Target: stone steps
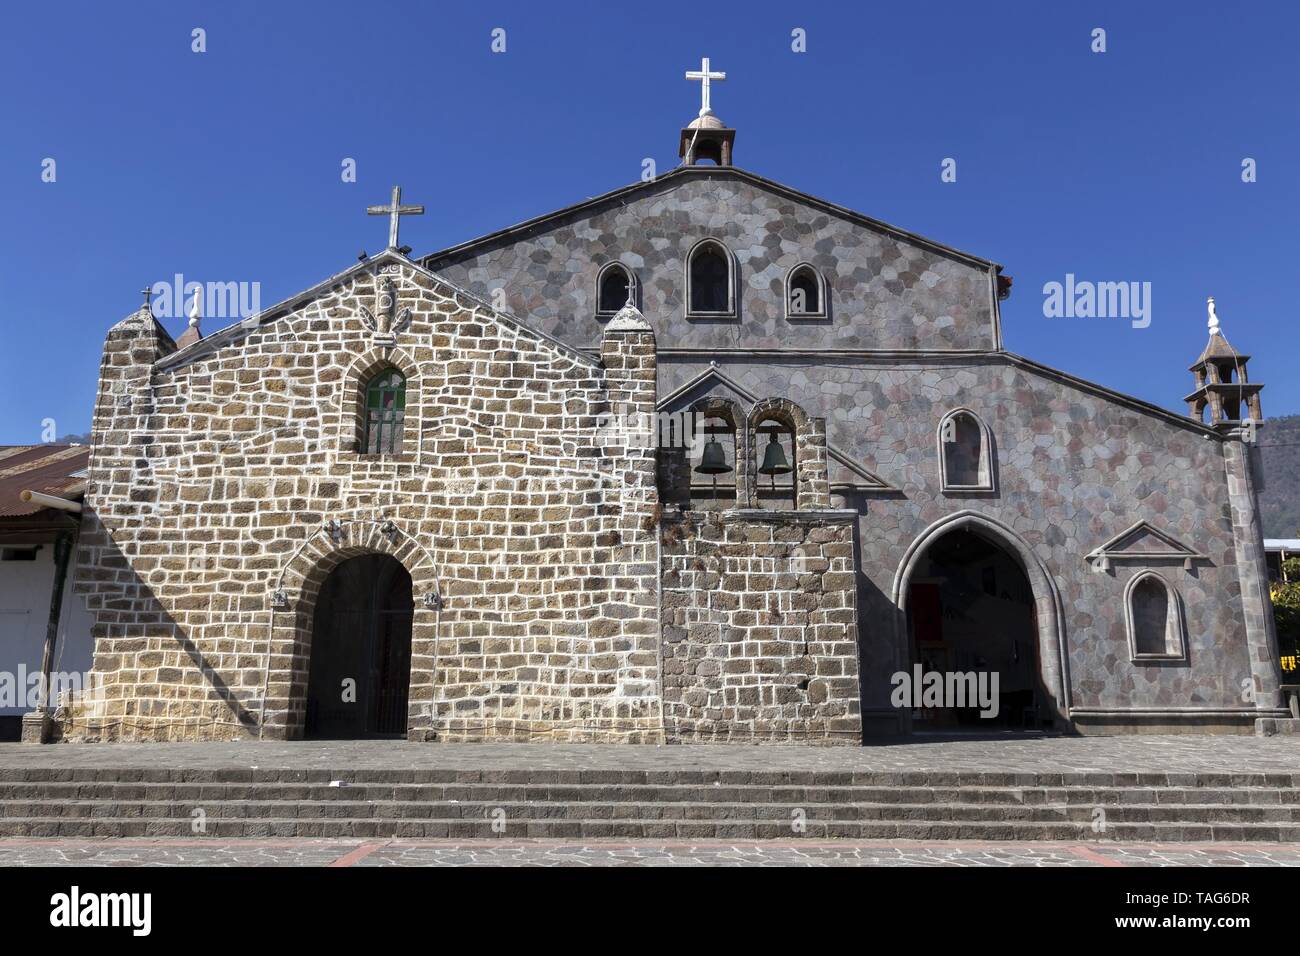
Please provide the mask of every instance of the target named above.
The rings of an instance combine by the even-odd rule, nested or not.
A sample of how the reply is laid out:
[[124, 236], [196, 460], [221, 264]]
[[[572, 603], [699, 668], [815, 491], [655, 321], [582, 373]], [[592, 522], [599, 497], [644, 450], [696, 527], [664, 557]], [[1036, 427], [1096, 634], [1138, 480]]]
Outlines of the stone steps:
[[0, 801], [135, 800], [210, 801], [223, 802], [252, 799], [327, 802], [370, 801], [515, 803], [540, 801], [561, 802], [619, 801], [624, 803], [663, 802], [807, 803], [929, 804], [960, 803], [1018, 806], [1046, 805], [1109, 806], [1132, 804], [1300, 807], [1300, 788], [1225, 788], [959, 787], [937, 788], [861, 786], [798, 787], [745, 785], [711, 786], [661, 784], [633, 786], [581, 785], [546, 786], [485, 784], [382, 784], [354, 783], [343, 785], [284, 783], [198, 783], [41, 782], [0, 784]]
[[154, 783], [281, 784], [327, 785], [337, 780], [351, 785], [428, 785], [479, 784], [546, 786], [556, 785], [741, 786], [854, 786], [942, 788], [947, 787], [1026, 788], [1059, 787], [1129, 788], [1134, 787], [1199, 789], [1212, 788], [1300, 788], [1300, 770], [1294, 773], [1122, 773], [1090, 772], [1042, 773], [911, 771], [764, 771], [673, 769], [653, 770], [576, 770], [354, 769], [206, 768], [26, 767], [0, 766], [0, 786], [11, 784], [93, 782], [150, 784]]
[[[518, 838], [645, 839], [785, 839], [800, 838], [1029, 840], [1300, 841], [1300, 773], [1179, 773], [1175, 774], [939, 772], [727, 771], [675, 768], [652, 770], [293, 769], [216, 767], [162, 768], [80, 767], [0, 768], [0, 837], [292, 837], [480, 839]], [[1104, 830], [1093, 830], [1098, 808], [1104, 812]]]
[[[490, 820], [496, 812], [508, 822], [539, 823], [551, 820], [622, 820], [789, 821], [801, 814], [804, 819], [823, 822], [838, 821], [1075, 822], [1091, 824], [1096, 807], [1101, 805], [1108, 823], [1270, 824], [1300, 826], [1300, 806], [1201, 805], [1187, 804], [1161, 806], [1135, 803], [1111, 805], [1057, 804], [1002, 805], [967, 803], [739, 803], [683, 801], [641, 802], [533, 801], [518, 803], [487, 801], [454, 802], [396, 801], [341, 801], [253, 800], [178, 802], [163, 800], [122, 801], [73, 799], [46, 804], [40, 819], [168, 819], [190, 821], [199, 809], [210, 819], [279, 819]], [[33, 819], [33, 804], [26, 800], [0, 800], [0, 819]]]

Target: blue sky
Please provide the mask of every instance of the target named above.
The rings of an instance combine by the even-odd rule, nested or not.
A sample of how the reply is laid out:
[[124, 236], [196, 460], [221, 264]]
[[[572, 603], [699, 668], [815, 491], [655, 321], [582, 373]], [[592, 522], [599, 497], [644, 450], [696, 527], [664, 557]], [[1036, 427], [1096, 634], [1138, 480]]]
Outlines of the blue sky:
[[[1214, 294], [1229, 341], [1250, 355], [1267, 416], [1299, 412], [1296, 211], [1300, 206], [1295, 4], [1111, 3], [872, 4], [761, 2], [693, 4], [183, 2], [8, 4], [0, 40], [0, 323], [0, 443], [40, 441], [43, 419], [54, 418], [59, 434], [88, 430], [104, 332], [138, 305], [142, 286], [181, 273], [193, 280], [260, 282], [264, 306], [311, 285], [386, 243], [386, 222], [363, 213], [401, 182], [405, 201], [425, 203], [427, 215], [405, 220], [402, 237], [419, 255], [638, 180], [644, 156], [674, 167], [678, 130], [698, 110], [698, 85], [682, 78], [706, 54], [729, 78], [714, 88], [713, 109], [737, 130], [736, 165], [1002, 264], [1016, 285], [1003, 314], [1007, 348], [1178, 411], [1206, 336], [1204, 297]], [[1043, 286], [1070, 273], [1083, 280], [1151, 282], [1151, 326], [1136, 330], [1127, 319], [1045, 318]], [[341, 182], [343, 158], [357, 160], [357, 183]], [[1256, 159], [1258, 182], [1241, 182], [1243, 158]], [[194, 27], [207, 31], [207, 53], [190, 51]], [[941, 183], [940, 163], [957, 160], [957, 182]], [[1106, 29], [1107, 52], [1090, 51], [1093, 28]], [[506, 29], [506, 53], [491, 52], [491, 30]], [[40, 181], [44, 158], [57, 160], [57, 182]], [[806, 30], [807, 53], [791, 51], [792, 29]]]

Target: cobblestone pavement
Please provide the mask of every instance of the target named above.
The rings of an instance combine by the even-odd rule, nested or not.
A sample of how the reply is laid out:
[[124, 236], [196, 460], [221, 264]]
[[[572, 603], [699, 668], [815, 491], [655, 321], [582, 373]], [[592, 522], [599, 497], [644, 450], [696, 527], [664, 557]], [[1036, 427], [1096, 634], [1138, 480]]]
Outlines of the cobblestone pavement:
[[386, 769], [554, 770], [851, 771], [990, 771], [1034, 773], [1091, 772], [1124, 773], [1225, 772], [1300, 772], [1300, 735], [1263, 738], [1251, 736], [1140, 735], [1108, 737], [1007, 736], [987, 738], [909, 738], [857, 747], [766, 745], [639, 745], [520, 743], [474, 744], [409, 743], [404, 741], [242, 742], [35, 745], [0, 743], [0, 768], [59, 767], [195, 768]]
[[1095, 844], [1040, 842], [897, 841], [888, 843], [851, 841], [805, 842], [744, 842], [638, 841], [572, 843], [565, 841], [486, 841], [204, 840], [169, 840], [123, 839], [110, 841], [34, 840], [0, 840], [0, 866], [575, 866], [662, 867], [691, 866], [946, 866], [985, 867], [1036, 866], [1049, 867], [1300, 866], [1300, 844]]

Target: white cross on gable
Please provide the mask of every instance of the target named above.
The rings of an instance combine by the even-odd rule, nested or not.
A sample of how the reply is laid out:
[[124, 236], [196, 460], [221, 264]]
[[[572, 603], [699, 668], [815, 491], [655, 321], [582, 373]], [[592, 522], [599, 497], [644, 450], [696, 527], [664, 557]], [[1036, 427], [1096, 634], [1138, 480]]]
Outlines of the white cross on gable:
[[702, 82], [702, 104], [699, 115], [702, 117], [711, 114], [710, 101], [710, 80], [716, 80], [720, 81], [725, 80], [726, 76], [725, 72], [710, 72], [710, 58], [703, 57], [700, 71], [687, 71], [684, 76], [689, 80], [698, 80]]

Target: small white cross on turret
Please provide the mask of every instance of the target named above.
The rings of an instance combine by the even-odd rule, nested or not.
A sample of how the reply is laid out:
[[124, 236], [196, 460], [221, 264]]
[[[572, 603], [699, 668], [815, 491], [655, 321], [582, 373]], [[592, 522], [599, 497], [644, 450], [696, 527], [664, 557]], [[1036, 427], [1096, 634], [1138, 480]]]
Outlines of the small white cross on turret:
[[704, 57], [702, 62], [700, 71], [687, 71], [684, 76], [689, 80], [700, 80], [702, 84], [702, 105], [699, 113], [701, 117], [712, 114], [710, 106], [710, 80], [716, 80], [721, 81], [726, 79], [726, 74], [722, 72], [710, 72], [710, 58]]
[[423, 215], [426, 208], [422, 205], [401, 205], [401, 186], [393, 186], [391, 205], [372, 205], [367, 208], [367, 215], [388, 215], [390, 219], [388, 249], [399, 249], [398, 240], [400, 215]]

